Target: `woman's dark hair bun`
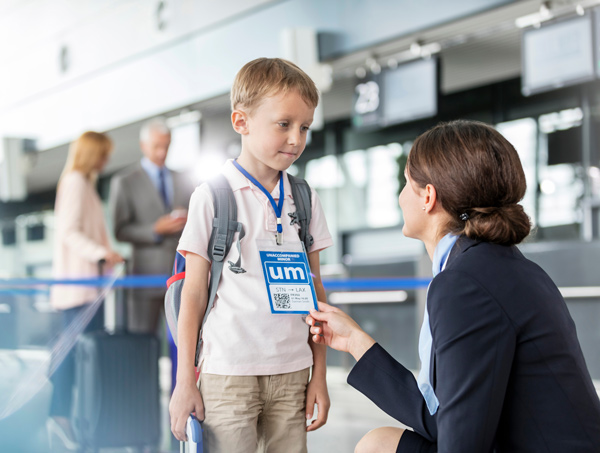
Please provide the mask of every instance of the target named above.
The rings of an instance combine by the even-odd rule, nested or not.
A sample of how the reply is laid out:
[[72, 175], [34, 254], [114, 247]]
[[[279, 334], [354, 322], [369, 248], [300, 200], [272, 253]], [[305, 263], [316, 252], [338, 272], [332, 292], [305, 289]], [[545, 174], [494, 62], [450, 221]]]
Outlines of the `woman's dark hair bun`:
[[505, 245], [511, 245], [520, 243], [527, 237], [531, 229], [531, 223], [529, 218], [520, 204], [512, 204], [507, 206], [488, 208], [474, 208], [470, 210], [469, 219], [464, 226], [464, 234], [468, 237], [475, 239], [482, 239], [489, 242]]

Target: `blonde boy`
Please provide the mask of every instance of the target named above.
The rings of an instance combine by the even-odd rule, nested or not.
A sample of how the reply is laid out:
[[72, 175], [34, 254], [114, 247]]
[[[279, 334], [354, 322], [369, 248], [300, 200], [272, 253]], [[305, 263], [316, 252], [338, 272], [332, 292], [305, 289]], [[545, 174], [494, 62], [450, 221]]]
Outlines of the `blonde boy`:
[[[275, 211], [267, 196], [238, 169], [231, 160], [222, 169], [233, 191], [238, 211], [238, 220], [244, 225], [245, 235], [241, 242], [241, 259], [245, 273], [233, 273], [225, 265], [214, 306], [204, 326], [199, 392], [195, 382], [194, 362], [197, 334], [206, 308], [210, 264], [207, 252], [214, 214], [212, 197], [206, 184], [199, 187], [192, 196], [187, 223], [177, 250], [186, 257], [186, 275], [179, 318], [177, 383], [170, 405], [172, 431], [178, 439], [185, 439], [185, 421], [192, 411], [204, 422], [204, 443], [209, 453], [306, 452], [306, 433], [325, 425], [330, 404], [326, 383], [325, 349], [320, 345], [314, 344], [300, 315], [275, 315], [271, 313], [256, 239], [273, 239], [277, 230]], [[294, 64], [284, 60], [260, 58], [247, 64], [237, 74], [231, 93], [232, 126], [241, 136], [242, 149], [236, 163], [259, 183], [278, 203], [280, 196], [280, 177], [283, 181], [284, 197], [281, 219], [285, 241], [299, 241], [297, 225], [291, 225], [289, 213], [296, 211], [286, 170], [301, 156], [318, 101], [318, 92], [312, 80]], [[318, 300], [325, 300], [325, 292], [320, 278], [319, 251], [333, 245], [319, 199], [313, 189], [312, 194], [312, 218], [309, 230], [315, 241], [307, 252]], [[239, 255], [233, 246], [226, 260], [235, 262]], [[318, 408], [318, 416], [306, 427], [306, 419], [312, 419], [315, 403]]]

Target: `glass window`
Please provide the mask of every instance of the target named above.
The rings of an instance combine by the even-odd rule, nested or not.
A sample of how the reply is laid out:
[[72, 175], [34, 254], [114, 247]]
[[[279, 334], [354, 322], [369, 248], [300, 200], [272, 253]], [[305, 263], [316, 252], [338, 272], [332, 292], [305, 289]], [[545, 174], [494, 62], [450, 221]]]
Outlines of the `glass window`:
[[[398, 142], [386, 145], [378, 146], [364, 150], [353, 150], [338, 156], [330, 155], [309, 161], [306, 165], [305, 178], [318, 193], [321, 199], [330, 231], [334, 234], [338, 232], [367, 228], [376, 228], [394, 226], [400, 223], [401, 217], [398, 201], [400, 168], [398, 163], [403, 147]], [[339, 259], [333, 251], [326, 251], [323, 260], [326, 264], [334, 263]]]
[[500, 123], [495, 128], [512, 144], [518, 153], [524, 170], [527, 184], [527, 191], [521, 203], [525, 211], [529, 216], [534, 226], [537, 222], [536, 202], [537, 190], [537, 137], [538, 131], [536, 121], [532, 118], [526, 118], [508, 122]]
[[582, 219], [578, 206], [580, 198], [583, 194], [583, 182], [581, 178], [579, 169], [576, 166], [568, 164], [560, 164], [556, 165], [546, 166], [540, 168], [540, 175], [539, 223], [540, 227], [550, 227], [554, 226], [581, 223]]
[[312, 187], [318, 189], [336, 189], [344, 186], [345, 178], [338, 161], [337, 157], [333, 155], [330, 155], [309, 161], [306, 165], [306, 179], [311, 186]]
[[398, 166], [398, 158], [402, 152], [402, 146], [398, 143], [393, 143], [386, 146], [378, 146], [367, 150], [368, 166], [367, 203], [367, 217], [366, 222], [369, 227], [383, 227], [397, 225], [400, 221], [400, 211], [398, 201], [398, 194], [399, 184], [398, 175], [399, 171]]
[[538, 174], [539, 188], [539, 226], [543, 228], [563, 225], [578, 224], [582, 222], [581, 200], [584, 194], [584, 174], [581, 158], [581, 124], [583, 117], [581, 109], [575, 108], [552, 113], [540, 116], [539, 120], [540, 138], [540, 149]]

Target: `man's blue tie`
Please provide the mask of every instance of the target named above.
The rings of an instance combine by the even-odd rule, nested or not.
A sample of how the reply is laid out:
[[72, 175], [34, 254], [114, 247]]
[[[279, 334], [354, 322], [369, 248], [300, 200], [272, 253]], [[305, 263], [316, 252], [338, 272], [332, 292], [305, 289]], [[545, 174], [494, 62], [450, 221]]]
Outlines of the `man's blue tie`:
[[170, 204], [167, 192], [165, 177], [166, 168], [162, 167], [159, 171], [159, 192], [163, 201], [164, 206], [168, 211], [170, 208]]

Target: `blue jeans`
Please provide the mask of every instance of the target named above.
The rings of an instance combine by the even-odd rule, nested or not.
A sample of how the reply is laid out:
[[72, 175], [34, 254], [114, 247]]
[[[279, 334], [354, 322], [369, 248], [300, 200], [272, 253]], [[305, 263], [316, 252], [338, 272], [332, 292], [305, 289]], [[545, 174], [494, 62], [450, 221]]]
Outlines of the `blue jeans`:
[[[72, 410], [73, 392], [75, 377], [75, 351], [72, 349], [50, 378], [53, 385], [53, 392], [50, 407], [49, 415], [52, 417], [59, 416], [71, 418]], [[84, 328], [83, 332], [85, 333], [97, 330], [102, 330], [104, 327], [104, 310], [101, 305], [88, 325]], [[62, 311], [62, 324], [64, 330], [72, 323], [87, 306], [85, 305], [72, 308]]]

